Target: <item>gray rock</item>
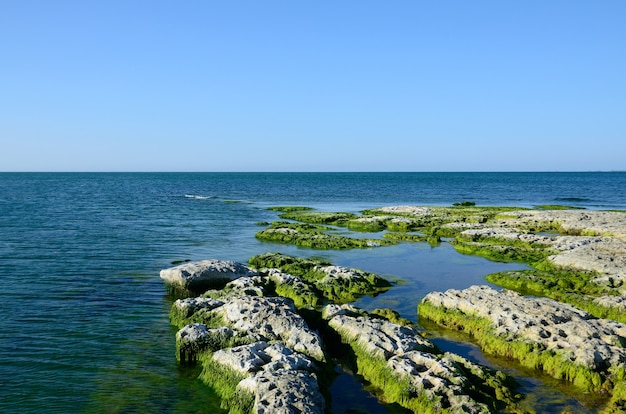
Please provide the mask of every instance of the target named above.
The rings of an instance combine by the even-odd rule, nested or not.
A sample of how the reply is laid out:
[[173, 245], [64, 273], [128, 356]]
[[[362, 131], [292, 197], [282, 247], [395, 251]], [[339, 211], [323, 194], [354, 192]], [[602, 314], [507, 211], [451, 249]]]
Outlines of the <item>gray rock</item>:
[[231, 327], [237, 331], [250, 333], [257, 335], [259, 339], [271, 341], [278, 340], [282, 342], [287, 346], [321, 361], [325, 359], [321, 339], [317, 333], [309, 329], [303, 318], [296, 311], [291, 300], [275, 297], [264, 297], [242, 296], [233, 298], [220, 307], [213, 310]]
[[475, 414], [492, 412], [485, 403], [472, 399], [468, 394], [468, 390], [472, 389], [472, 385], [466, 376], [465, 370], [478, 370], [483, 371], [483, 377], [488, 376], [488, 370], [461, 357], [447, 353], [443, 355], [435, 355], [418, 351], [411, 351], [404, 354], [394, 356], [388, 360], [387, 366], [404, 378], [409, 378], [412, 386], [419, 392], [423, 392], [433, 401], [441, 400], [437, 411], [442, 411], [444, 407], [448, 413], [470, 413]]
[[325, 400], [320, 392], [316, 376], [309, 372], [282, 369], [277, 371], [263, 371], [238, 383], [238, 388], [253, 393], [255, 398], [252, 412], [258, 414], [297, 414], [301, 413], [314, 414], [323, 414], [325, 410]]
[[518, 242], [516, 241], [532, 244], [542, 244], [547, 246], [552, 244], [554, 240], [553, 237], [531, 234], [522, 233], [518, 230], [513, 228], [490, 228], [470, 229], [466, 230], [460, 233], [461, 238], [470, 239], [476, 241], [483, 240], [496, 239], [506, 240], [509, 242]]
[[422, 300], [434, 306], [458, 310], [464, 313], [490, 319], [497, 335], [507, 340], [523, 340], [540, 345], [544, 349], [561, 353], [566, 358], [575, 363], [595, 371], [603, 371], [610, 367], [626, 363], [626, 349], [620, 346], [625, 340], [624, 333], [626, 329], [623, 324], [606, 320], [593, 320], [588, 313], [572, 306], [549, 299], [524, 297], [514, 292], [506, 290], [499, 291], [487, 286], [474, 286], [461, 291], [452, 289], [445, 292], [431, 292]]
[[313, 372], [316, 368], [314, 363], [304, 355], [294, 351], [280, 343], [270, 345], [266, 342], [258, 342], [253, 344], [217, 351], [212, 356], [213, 361], [239, 373], [246, 377], [236, 385], [238, 389], [252, 393], [254, 397], [253, 412], [261, 414], [266, 413], [324, 413], [325, 402], [319, 390], [317, 378]]
[[[417, 398], [424, 405], [428, 400], [433, 406], [431, 411], [437, 412], [442, 411], [453, 413], [489, 413], [490, 409], [486, 402], [493, 400], [497, 394], [509, 392], [503, 382], [505, 375], [471, 362], [459, 356], [448, 354], [441, 354], [431, 342], [424, 338], [414, 328], [398, 325], [385, 320], [371, 317], [350, 305], [329, 305], [323, 311], [323, 316], [329, 320], [329, 325], [341, 335], [342, 339], [358, 349], [363, 349], [368, 356], [386, 361], [385, 365], [395, 376], [398, 382], [408, 381], [412, 390], [410, 398]], [[491, 384], [492, 392], [478, 395], [474, 381]], [[383, 389], [390, 384], [373, 383]], [[378, 379], [365, 377], [367, 380], [376, 381]]]
[[626, 271], [626, 241], [611, 238], [601, 237], [581, 237], [575, 244], [571, 237], [566, 238], [559, 238], [556, 247], [564, 251], [554, 256], [550, 256], [549, 260], [558, 266], [583, 270], [589, 270], [598, 272], [604, 274], [614, 274]]
[[316, 371], [314, 363], [304, 355], [296, 352], [280, 343], [269, 345], [266, 341], [254, 342], [256, 343], [215, 351], [212, 357], [214, 361], [224, 366], [241, 374], [249, 374], [257, 372], [261, 370], [271, 371], [288, 370], [295, 370]]
[[[398, 355], [415, 350], [428, 351], [432, 352], [436, 349], [431, 342], [421, 336], [415, 328], [395, 324], [383, 319], [373, 318], [362, 316], [353, 316], [349, 314], [335, 312], [333, 317], [329, 321], [329, 326], [336, 330], [345, 338], [351, 342], [355, 342], [364, 349], [371, 355], [378, 358], [388, 359], [394, 355]], [[326, 314], [331, 313], [327, 311]]]
[[194, 298], [189, 298], [179, 299], [174, 302], [172, 309], [171, 314], [176, 316], [177, 320], [188, 318], [201, 309], [211, 310], [223, 305], [224, 301], [218, 299], [199, 297]]
[[253, 276], [259, 274], [254, 270], [242, 264], [231, 261], [211, 260], [202, 260], [204, 261], [193, 262], [182, 264], [178, 266], [161, 270], [160, 277], [169, 285], [180, 289], [201, 292], [211, 287], [222, 287], [228, 282], [243, 276]]

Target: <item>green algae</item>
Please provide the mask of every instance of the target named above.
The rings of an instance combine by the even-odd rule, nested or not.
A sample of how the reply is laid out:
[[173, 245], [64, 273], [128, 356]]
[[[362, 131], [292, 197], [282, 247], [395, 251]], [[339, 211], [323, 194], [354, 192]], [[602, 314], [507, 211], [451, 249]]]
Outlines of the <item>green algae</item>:
[[461, 241], [458, 239], [452, 243], [456, 251], [463, 254], [480, 256], [496, 262], [511, 262], [530, 263], [537, 262], [544, 259], [552, 253], [546, 247], [530, 247], [513, 243], [507, 243], [471, 242]]
[[206, 352], [201, 355], [199, 359], [202, 366], [202, 371], [199, 377], [201, 381], [213, 388], [220, 397], [222, 401], [221, 407], [228, 410], [229, 414], [247, 414], [251, 413], [254, 405], [254, 396], [251, 392], [239, 389], [237, 386], [241, 380], [245, 379], [246, 376], [223, 366], [213, 360], [211, 352]]
[[269, 252], [253, 256], [248, 261], [250, 265], [258, 269], [265, 268], [276, 268], [293, 275], [298, 276], [308, 281], [314, 281], [323, 277], [325, 273], [315, 270], [319, 266], [330, 266], [332, 264], [324, 259], [316, 257], [304, 258], [291, 256], [279, 253]]
[[621, 284], [611, 286], [609, 282], [607, 286], [592, 282], [599, 275], [595, 272], [587, 271], [576, 271], [564, 269], [557, 269], [550, 265], [549, 270], [532, 269], [519, 271], [511, 271], [494, 273], [486, 276], [486, 280], [499, 286], [525, 294], [547, 297], [561, 302], [570, 304], [586, 311], [597, 318], [612, 319], [626, 324], [626, 315], [621, 308], [605, 307], [595, 300], [602, 295], [618, 296]]
[[313, 208], [312, 207], [300, 206], [276, 206], [274, 207], [270, 207], [266, 209], [272, 211], [287, 212], [308, 211], [313, 210]]
[[342, 212], [325, 212], [305, 211], [301, 210], [297, 211], [292, 210], [279, 215], [279, 218], [313, 224], [324, 224], [340, 226], [345, 226], [348, 221], [356, 217], [356, 215], [352, 213]]
[[306, 287], [299, 287], [297, 288], [291, 285], [285, 284], [277, 284], [275, 287], [275, 291], [276, 295], [290, 299], [293, 301], [295, 306], [299, 309], [305, 308], [306, 309], [315, 309], [320, 307], [324, 304], [321, 297], [313, 287], [303, 282]]
[[207, 308], [195, 309], [190, 311], [184, 310], [173, 304], [170, 311], [170, 324], [179, 329], [187, 325], [197, 323], [202, 324], [210, 328], [217, 328], [225, 326], [228, 326], [221, 316]]
[[[374, 273], [364, 272], [357, 269], [350, 269], [355, 273], [355, 277], [329, 277], [324, 268], [332, 265], [327, 261], [316, 258], [302, 258], [276, 253], [259, 254], [249, 259], [249, 264], [257, 268], [277, 268], [284, 272], [301, 278], [303, 282], [312, 285], [326, 300], [337, 303], [345, 303], [353, 301], [364, 295], [373, 295], [387, 290], [392, 286], [390, 282]], [[316, 301], [316, 306], [322, 303]]]
[[[444, 396], [432, 395], [426, 388], [418, 389], [413, 385], [410, 376], [398, 374], [391, 369], [383, 357], [372, 355], [349, 334], [340, 329], [336, 331], [340, 336], [342, 341], [350, 346], [355, 358], [358, 373], [371, 384], [370, 388], [377, 397], [387, 403], [395, 403], [416, 413], [430, 414], [451, 412], [449, 403]], [[516, 408], [516, 404], [520, 397], [512, 392], [517, 385], [513, 379], [502, 372], [485, 368], [476, 370], [478, 366], [456, 355], [445, 354], [452, 359], [459, 369], [468, 379], [471, 385], [467, 391], [471, 398], [487, 405], [489, 412], [495, 412], [507, 407], [508, 412], [519, 412]], [[436, 354], [443, 355], [440, 350], [434, 349]]]
[[[391, 233], [387, 233], [383, 234], [383, 238], [397, 241], [420, 242], [424, 242], [428, 241], [431, 236], [420, 234], [403, 233], [397, 232], [393, 232]], [[438, 238], [440, 242], [440, 238]]]
[[392, 309], [388, 308], [377, 308], [372, 310], [369, 314], [369, 316], [374, 317], [379, 317], [384, 319], [392, 323], [402, 326], [413, 326], [414, 324], [409, 320], [400, 316], [398, 312]]
[[585, 392], [604, 392], [608, 389], [612, 389], [621, 376], [620, 368], [612, 367], [606, 371], [598, 372], [586, 367], [572, 362], [566, 354], [546, 349], [540, 345], [521, 338], [504, 338], [496, 334], [490, 320], [453, 309], [449, 309], [435, 306], [426, 301], [421, 301], [418, 306], [418, 317], [433, 321], [439, 325], [447, 328], [467, 333], [475, 340], [484, 352], [498, 356], [515, 360], [525, 367], [542, 371], [554, 378], [567, 381]]
[[332, 228], [324, 226], [308, 224], [297, 224], [285, 222], [273, 222], [269, 228], [257, 232], [255, 236], [258, 240], [269, 242], [287, 243], [302, 247], [306, 247], [316, 249], [337, 249], [368, 248], [396, 244], [392, 241], [376, 239], [360, 239], [325, 233]]

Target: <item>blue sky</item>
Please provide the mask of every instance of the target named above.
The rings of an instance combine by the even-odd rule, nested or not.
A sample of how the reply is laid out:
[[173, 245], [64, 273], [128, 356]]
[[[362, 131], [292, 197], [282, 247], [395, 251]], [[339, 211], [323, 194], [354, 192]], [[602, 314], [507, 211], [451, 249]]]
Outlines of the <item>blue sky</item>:
[[112, 1], [0, 1], [0, 171], [551, 171], [626, 170], [626, 1], [280, 1]]

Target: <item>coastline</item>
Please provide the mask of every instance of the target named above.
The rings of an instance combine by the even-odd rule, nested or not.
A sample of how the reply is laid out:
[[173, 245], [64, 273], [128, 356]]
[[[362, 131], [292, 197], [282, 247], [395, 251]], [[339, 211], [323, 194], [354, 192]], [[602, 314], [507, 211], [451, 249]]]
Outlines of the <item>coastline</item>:
[[[362, 212], [363, 217], [347, 216], [343, 213], [313, 212], [305, 208], [284, 208], [280, 216], [299, 223], [307, 223], [311, 227], [295, 226], [284, 222], [274, 222], [270, 227], [291, 236], [281, 242], [298, 244], [305, 240], [305, 246], [322, 249], [369, 248], [384, 249], [383, 243], [351, 246], [330, 241], [319, 233], [335, 237], [333, 228], [349, 228], [354, 232], [356, 219], [360, 231], [380, 231], [382, 227], [391, 233], [416, 234], [413, 242], [450, 243], [461, 253], [479, 255], [495, 260], [526, 263], [532, 268], [525, 276], [535, 282], [533, 294], [547, 296], [558, 294], [556, 299], [546, 299], [559, 309], [560, 304], [573, 309], [573, 304], [588, 307], [582, 311], [582, 320], [607, 320], [604, 325], [590, 335], [594, 337], [606, 337], [607, 356], [600, 360], [576, 360], [571, 367], [555, 371], [547, 368], [559, 365], [558, 360], [570, 358], [563, 338], [570, 338], [575, 345], [586, 342], [570, 331], [566, 334], [558, 327], [560, 342], [558, 352], [537, 338], [549, 339], [553, 334], [544, 330], [533, 338], [516, 335], [499, 338], [505, 345], [503, 351], [481, 342], [481, 338], [494, 338], [494, 331], [484, 319], [478, 320], [486, 334], [477, 329], [472, 332], [487, 353], [512, 358], [524, 364], [528, 356], [536, 355], [532, 366], [562, 380], [568, 381], [581, 390], [611, 395], [602, 412], [614, 412], [624, 405], [624, 372], [626, 333], [622, 312], [626, 291], [624, 284], [625, 264], [621, 258], [626, 250], [626, 214], [621, 212], [589, 211], [557, 206], [539, 210], [487, 207], [476, 207], [470, 204], [448, 208], [403, 206], [378, 208]], [[417, 412], [438, 411], [442, 406], [416, 403], [424, 398], [418, 388], [418, 398], [403, 397], [385, 387], [389, 380], [376, 379], [365, 367], [371, 365], [385, 367], [391, 360], [388, 354], [376, 364], [371, 358], [380, 358], [356, 345], [356, 337], [349, 335], [342, 340], [354, 347], [358, 359], [371, 361], [359, 368], [359, 373], [379, 387], [378, 396], [389, 401], [395, 401]], [[455, 318], [437, 316], [437, 309], [443, 309], [442, 302], [435, 303], [428, 298], [420, 303], [420, 314], [449, 328], [460, 326], [453, 320], [468, 320], [478, 311], [447, 304]], [[556, 291], [548, 280], [541, 292], [541, 279], [547, 275], [559, 274], [566, 288]], [[323, 297], [312, 306], [300, 305], [300, 309], [307, 308], [309, 321], [311, 312], [328, 312], [317, 303], [334, 303], [337, 298]], [[537, 345], [516, 352], [508, 351], [520, 338], [523, 344], [533, 339]], [[506, 403], [510, 409], [525, 412], [523, 405], [511, 398]], [[476, 409], [493, 413], [502, 402]], [[511, 319], [502, 309], [509, 310], [506, 304], [499, 308], [500, 318]], [[448, 397], [440, 396], [434, 399], [444, 401], [444, 407], [452, 406]], [[199, 357], [203, 361], [211, 360], [213, 350]], [[228, 396], [238, 388], [237, 381], [229, 385]], [[387, 374], [400, 382], [407, 374]], [[505, 275], [501, 275], [494, 283], [507, 284]], [[527, 326], [541, 325], [541, 321], [529, 321]], [[214, 361], [207, 364], [208, 372], [216, 366]], [[618, 315], [614, 320], [601, 318], [607, 315]], [[524, 284], [518, 291], [528, 291], [528, 284]], [[569, 317], [558, 323], [569, 323], [573, 318]], [[225, 296], [232, 295], [232, 288], [227, 288]], [[281, 296], [277, 288], [270, 296]], [[256, 235], [263, 241], [265, 237], [261, 231]], [[223, 297], [223, 293], [213, 293], [214, 298]], [[247, 407], [256, 406], [257, 402], [247, 402]], [[388, 323], [397, 324], [394, 320], [383, 317]], [[609, 336], [606, 331], [609, 324], [613, 330]], [[591, 299], [580, 298], [592, 294], [597, 295]], [[202, 376], [210, 383], [211, 374]], [[232, 328], [232, 322], [220, 328]], [[511, 272], [512, 276], [519, 277], [519, 272]], [[191, 319], [195, 324], [204, 319]], [[253, 296], [265, 296], [257, 291]], [[410, 351], [400, 351], [399, 357]], [[249, 296], [249, 292], [236, 295]], [[360, 312], [353, 307], [350, 312]]]

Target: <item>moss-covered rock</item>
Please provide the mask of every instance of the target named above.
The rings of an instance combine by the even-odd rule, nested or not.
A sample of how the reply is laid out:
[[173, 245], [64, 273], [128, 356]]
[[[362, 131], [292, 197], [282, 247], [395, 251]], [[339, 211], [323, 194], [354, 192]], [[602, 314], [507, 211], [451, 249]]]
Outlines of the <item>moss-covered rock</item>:
[[395, 244], [393, 241], [376, 239], [361, 239], [326, 233], [330, 228], [318, 225], [304, 224], [296, 224], [284, 222], [275, 222], [268, 228], [260, 231], [255, 234], [256, 238], [263, 241], [284, 243], [316, 249], [339, 249], [366, 248], [376, 247]]
[[339, 226], [345, 226], [348, 221], [356, 217], [356, 214], [345, 212], [320, 212], [299, 210], [301, 211], [291, 211], [280, 214], [280, 217], [284, 219], [297, 221], [305, 223], [334, 225]]
[[387, 290], [392, 286], [390, 282], [376, 274], [346, 267], [334, 266], [322, 260], [313, 258], [308, 259], [294, 257], [278, 253], [268, 253], [252, 257], [248, 263], [258, 268], [276, 268], [288, 273], [299, 277], [305, 282], [312, 285], [329, 301], [339, 303], [344, 303], [356, 300], [359, 296], [376, 294]]
[[623, 347], [626, 326], [607, 320], [595, 320], [582, 310], [546, 298], [526, 298], [509, 291], [499, 292], [486, 286], [474, 286], [462, 291], [431, 292], [418, 305], [418, 315], [446, 327], [468, 333], [474, 338], [485, 352], [514, 359], [527, 367], [540, 370], [555, 378], [568, 381], [585, 391], [606, 392], [618, 384], [626, 361], [626, 351]]
[[[598, 274], [594, 272], [576, 271], [564, 269], [557, 269], [552, 267], [549, 271], [534, 269], [519, 271], [511, 271], [494, 273], [486, 276], [486, 280], [497, 285], [526, 294], [546, 297], [573, 305], [586, 311], [597, 318], [612, 319], [626, 324], [626, 314], [621, 294], [623, 282], [612, 282], [610, 277], [600, 278]], [[599, 281], [606, 279], [606, 284]], [[610, 300], [611, 296], [617, 300]]]
[[514, 410], [517, 398], [513, 392], [515, 385], [513, 381], [503, 373], [473, 363], [459, 356], [441, 352], [429, 341], [421, 336], [419, 332], [413, 328], [392, 323], [388, 320], [370, 316], [365, 312], [350, 306], [330, 306], [322, 312], [329, 324], [351, 348], [354, 353], [359, 373], [376, 388], [379, 396], [386, 401], [396, 403], [416, 413], [486, 413], [495, 412], [507, 406]]

